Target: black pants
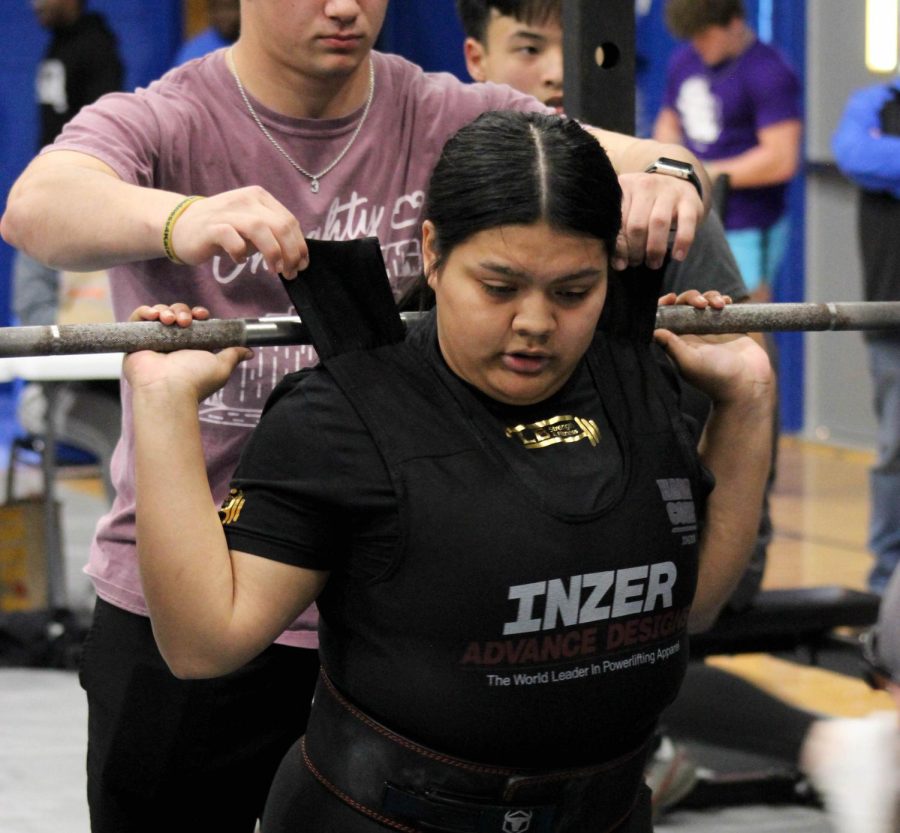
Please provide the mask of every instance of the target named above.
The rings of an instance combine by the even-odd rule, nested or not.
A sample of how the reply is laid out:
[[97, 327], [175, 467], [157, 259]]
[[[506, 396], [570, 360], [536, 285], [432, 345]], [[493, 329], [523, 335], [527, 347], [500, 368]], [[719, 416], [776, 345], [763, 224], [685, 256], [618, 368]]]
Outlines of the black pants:
[[275, 771], [288, 748], [304, 731], [318, 672], [318, 652], [275, 645], [236, 672], [214, 680], [180, 681], [170, 673], [156, 647], [149, 620], [98, 600], [91, 632], [85, 644], [80, 679], [88, 697], [89, 715], [87, 770], [91, 825], [94, 833], [131, 833], [135, 831], [215, 831], [219, 833], [251, 833], [259, 817]]

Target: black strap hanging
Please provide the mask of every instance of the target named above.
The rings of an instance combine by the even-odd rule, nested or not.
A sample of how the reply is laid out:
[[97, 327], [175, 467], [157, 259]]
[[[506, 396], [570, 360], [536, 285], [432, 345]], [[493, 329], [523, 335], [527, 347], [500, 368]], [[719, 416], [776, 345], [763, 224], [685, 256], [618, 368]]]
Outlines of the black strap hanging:
[[293, 280], [282, 280], [285, 288], [301, 319], [308, 329], [312, 342], [322, 360], [355, 350], [365, 350], [403, 341], [405, 333], [391, 290], [378, 238], [370, 237], [347, 241], [306, 240], [309, 250], [309, 266]]
[[668, 256], [660, 269], [652, 269], [644, 264], [628, 268], [620, 272], [610, 270], [607, 297], [598, 328], [616, 336], [645, 343], [650, 342], [656, 325], [656, 316], [658, 300], [661, 293], [664, 270], [668, 260]]

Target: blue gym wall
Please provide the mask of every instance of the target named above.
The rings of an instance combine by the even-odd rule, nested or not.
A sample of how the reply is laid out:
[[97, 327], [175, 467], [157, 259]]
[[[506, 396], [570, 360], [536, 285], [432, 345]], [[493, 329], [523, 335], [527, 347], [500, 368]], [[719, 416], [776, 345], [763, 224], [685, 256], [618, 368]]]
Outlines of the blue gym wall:
[[[771, 21], [771, 43], [783, 52], [799, 75], [802, 90], [806, 88], [806, 0], [791, 0], [775, 3], [771, 0], [758, 0], [755, 4], [760, 13], [760, 24], [763, 29], [767, 19]], [[801, 172], [792, 182], [789, 194], [789, 208], [791, 219], [791, 236], [786, 258], [776, 282], [775, 301], [803, 301], [805, 297], [805, 179], [801, 160]], [[779, 383], [781, 423], [784, 430], [790, 432], [800, 431], [804, 426], [804, 357], [802, 333], [778, 333], [775, 338], [779, 349]]]
[[449, 71], [465, 82], [469, 80], [462, 53], [463, 33], [456, 14], [453, 0], [430, 0], [426, 2], [399, 2], [395, 0], [390, 6], [377, 46], [382, 51], [400, 54], [429, 71]]

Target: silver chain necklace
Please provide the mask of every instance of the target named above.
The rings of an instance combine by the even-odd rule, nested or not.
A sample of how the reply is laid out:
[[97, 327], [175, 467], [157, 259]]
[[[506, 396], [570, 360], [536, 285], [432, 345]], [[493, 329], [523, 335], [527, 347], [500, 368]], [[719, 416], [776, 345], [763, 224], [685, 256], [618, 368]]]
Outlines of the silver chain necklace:
[[369, 82], [368, 95], [362, 115], [350, 139], [335, 159], [325, 168], [317, 174], [313, 174], [305, 169], [292, 158], [272, 135], [263, 123], [251, 103], [237, 72], [231, 49], [227, 54], [230, 69], [235, 79], [237, 87], [249, 113], [267, 139], [290, 164], [295, 169], [311, 181], [311, 189], [313, 193], [319, 193], [319, 180], [337, 166], [351, 148], [358, 136], [368, 115], [374, 97], [375, 77], [374, 62], [369, 57]]

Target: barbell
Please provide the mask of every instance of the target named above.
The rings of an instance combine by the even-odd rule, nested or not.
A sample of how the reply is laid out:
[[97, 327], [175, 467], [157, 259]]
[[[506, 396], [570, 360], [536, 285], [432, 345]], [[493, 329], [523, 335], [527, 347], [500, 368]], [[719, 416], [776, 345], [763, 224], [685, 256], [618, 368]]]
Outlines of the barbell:
[[[259, 319], [215, 319], [194, 322], [186, 328], [151, 322], [51, 325], [0, 328], [0, 358], [14, 357], [129, 352], [144, 350], [170, 352], [181, 349], [219, 349], [229, 346], [274, 346], [312, 343], [308, 331], [297, 316], [273, 316]], [[684, 305], [658, 307], [655, 326], [680, 334], [713, 334], [786, 331], [820, 331], [883, 330], [900, 328], [900, 301], [876, 302], [736, 304], [720, 310], [700, 310]], [[406, 325], [412, 323], [425, 313], [405, 312], [400, 315]]]

